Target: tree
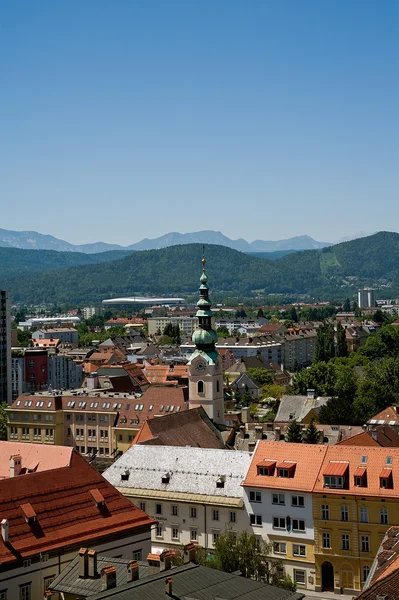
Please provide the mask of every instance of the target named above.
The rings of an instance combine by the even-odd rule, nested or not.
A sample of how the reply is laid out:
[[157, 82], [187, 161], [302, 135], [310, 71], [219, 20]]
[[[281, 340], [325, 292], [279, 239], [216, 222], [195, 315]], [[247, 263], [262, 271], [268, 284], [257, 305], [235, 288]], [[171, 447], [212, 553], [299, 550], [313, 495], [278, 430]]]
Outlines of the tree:
[[303, 441], [306, 443], [311, 444], [315, 444], [319, 443], [320, 439], [320, 431], [318, 431], [317, 427], [316, 427], [314, 418], [312, 418], [308, 426], [303, 433]]
[[260, 538], [245, 531], [236, 537], [231, 534], [220, 535], [215, 542], [215, 547], [213, 561], [213, 566], [223, 571], [231, 573], [235, 571], [240, 571], [244, 577], [259, 580], [264, 580], [269, 584], [287, 588], [295, 591], [296, 587], [294, 583], [286, 578], [283, 573], [282, 565], [282, 561], [270, 557], [272, 546]]
[[337, 325], [337, 332], [336, 330], [337, 341], [336, 356], [339, 357], [344, 357], [348, 356], [349, 352], [348, 351], [348, 347], [346, 341], [345, 330], [340, 322], [338, 322]]
[[280, 400], [282, 396], [284, 391], [283, 387], [280, 386], [276, 384], [267, 384], [262, 387], [262, 399], [273, 398]]
[[7, 414], [6, 410], [7, 406], [8, 406], [6, 402], [2, 402], [0, 405], [0, 440], [5, 441], [3, 440], [7, 440]]
[[287, 442], [300, 443], [302, 442], [302, 430], [301, 426], [297, 423], [296, 419], [293, 419], [290, 423], [287, 430]]
[[216, 332], [218, 336], [224, 338], [229, 337], [230, 334], [228, 328], [224, 325], [223, 325], [218, 328], [217, 328]]
[[298, 323], [299, 320], [297, 312], [295, 307], [293, 305], [288, 312], [288, 319], [289, 319], [294, 323]]
[[350, 312], [351, 308], [350, 299], [348, 298], [347, 297], [343, 305], [343, 312]]
[[336, 425], [352, 425], [357, 423], [353, 412], [353, 401], [343, 397], [333, 397], [328, 400], [326, 404], [320, 407], [318, 418], [319, 422], [323, 424]]
[[257, 317], [258, 319], [263, 318], [265, 318], [265, 316], [262, 308], [259, 308], [258, 312], [257, 310]]
[[327, 323], [318, 328], [317, 333], [315, 348], [315, 354], [314, 358], [315, 362], [323, 361], [327, 362], [334, 357], [335, 353], [334, 340], [334, 329], [332, 323]]
[[273, 383], [273, 379], [271, 373], [267, 369], [263, 368], [249, 368], [248, 371], [249, 376], [260, 386], [267, 385]]

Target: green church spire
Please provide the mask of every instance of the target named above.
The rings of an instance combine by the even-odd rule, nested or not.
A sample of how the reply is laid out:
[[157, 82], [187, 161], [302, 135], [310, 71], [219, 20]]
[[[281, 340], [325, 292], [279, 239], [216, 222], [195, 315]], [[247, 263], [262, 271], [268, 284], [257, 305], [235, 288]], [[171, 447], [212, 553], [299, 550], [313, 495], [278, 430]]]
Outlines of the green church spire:
[[217, 341], [217, 337], [216, 333], [212, 328], [212, 321], [213, 313], [211, 309], [211, 303], [209, 297], [208, 279], [205, 271], [206, 261], [203, 247], [202, 266], [202, 273], [200, 278], [199, 297], [197, 304], [198, 309], [196, 315], [199, 321], [199, 328], [193, 333], [193, 341], [198, 349], [209, 350], [215, 350], [215, 344]]

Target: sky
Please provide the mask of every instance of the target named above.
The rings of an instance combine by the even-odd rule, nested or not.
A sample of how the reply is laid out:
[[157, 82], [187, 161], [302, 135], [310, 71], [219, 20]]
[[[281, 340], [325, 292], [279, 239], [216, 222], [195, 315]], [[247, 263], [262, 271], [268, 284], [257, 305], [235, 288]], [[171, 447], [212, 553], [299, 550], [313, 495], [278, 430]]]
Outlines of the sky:
[[231, 238], [275, 240], [307, 234], [321, 241], [336, 241], [357, 233], [399, 229], [399, 4], [393, 0], [278, 0], [55, 0], [5, 0], [0, 7], [0, 228], [16, 230], [36, 230], [76, 243], [103, 241], [125, 245], [173, 231], [184, 233], [206, 229], [219, 230]]

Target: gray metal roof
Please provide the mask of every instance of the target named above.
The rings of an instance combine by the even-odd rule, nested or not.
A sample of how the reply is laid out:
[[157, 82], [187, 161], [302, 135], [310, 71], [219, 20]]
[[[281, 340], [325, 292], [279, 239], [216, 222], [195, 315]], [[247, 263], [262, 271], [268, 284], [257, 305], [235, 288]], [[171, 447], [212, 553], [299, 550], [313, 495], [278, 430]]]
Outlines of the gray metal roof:
[[300, 422], [312, 409], [317, 409], [326, 404], [329, 398], [325, 397], [310, 398], [306, 396], [296, 395], [283, 395], [275, 420], [275, 422], [288, 422], [295, 419]]
[[119, 589], [106, 590], [90, 597], [90, 600], [132, 600], [132, 598], [140, 598], [140, 600], [164, 600], [168, 597], [165, 593], [165, 578], [170, 576], [172, 580], [172, 597], [177, 600], [301, 600], [305, 594], [286, 590], [241, 577], [239, 574], [229, 574], [224, 572], [190, 563], [181, 567], [177, 567], [123, 586]]
[[[244, 479], [251, 460], [251, 453], [231, 450], [185, 447], [144, 445], [133, 445], [112, 465], [103, 473], [104, 477], [121, 491], [132, 489], [143, 489], [206, 495], [209, 496], [241, 498], [243, 493], [241, 483]], [[217, 487], [217, 482], [220, 478], [224, 478], [224, 487]], [[162, 477], [169, 473], [169, 483], [162, 483]], [[122, 475], [128, 475], [128, 480], [122, 480]]]

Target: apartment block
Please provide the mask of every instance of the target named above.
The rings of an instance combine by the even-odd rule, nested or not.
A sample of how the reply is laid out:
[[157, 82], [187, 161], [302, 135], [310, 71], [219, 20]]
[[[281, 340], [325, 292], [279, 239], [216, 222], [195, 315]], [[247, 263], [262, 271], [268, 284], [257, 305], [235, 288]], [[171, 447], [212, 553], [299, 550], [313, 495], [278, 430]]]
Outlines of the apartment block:
[[10, 305], [10, 301], [7, 290], [0, 290], [0, 402], [4, 402], [10, 404], [12, 400], [12, 386], [11, 363], [11, 326]]
[[174, 326], [178, 325], [181, 332], [188, 336], [192, 336], [193, 332], [198, 328], [198, 324], [199, 322], [197, 316], [168, 316], [164, 317], [149, 317], [147, 323], [148, 321], [148, 335], [151, 336], [159, 334], [162, 334], [167, 324], [171, 324]]

